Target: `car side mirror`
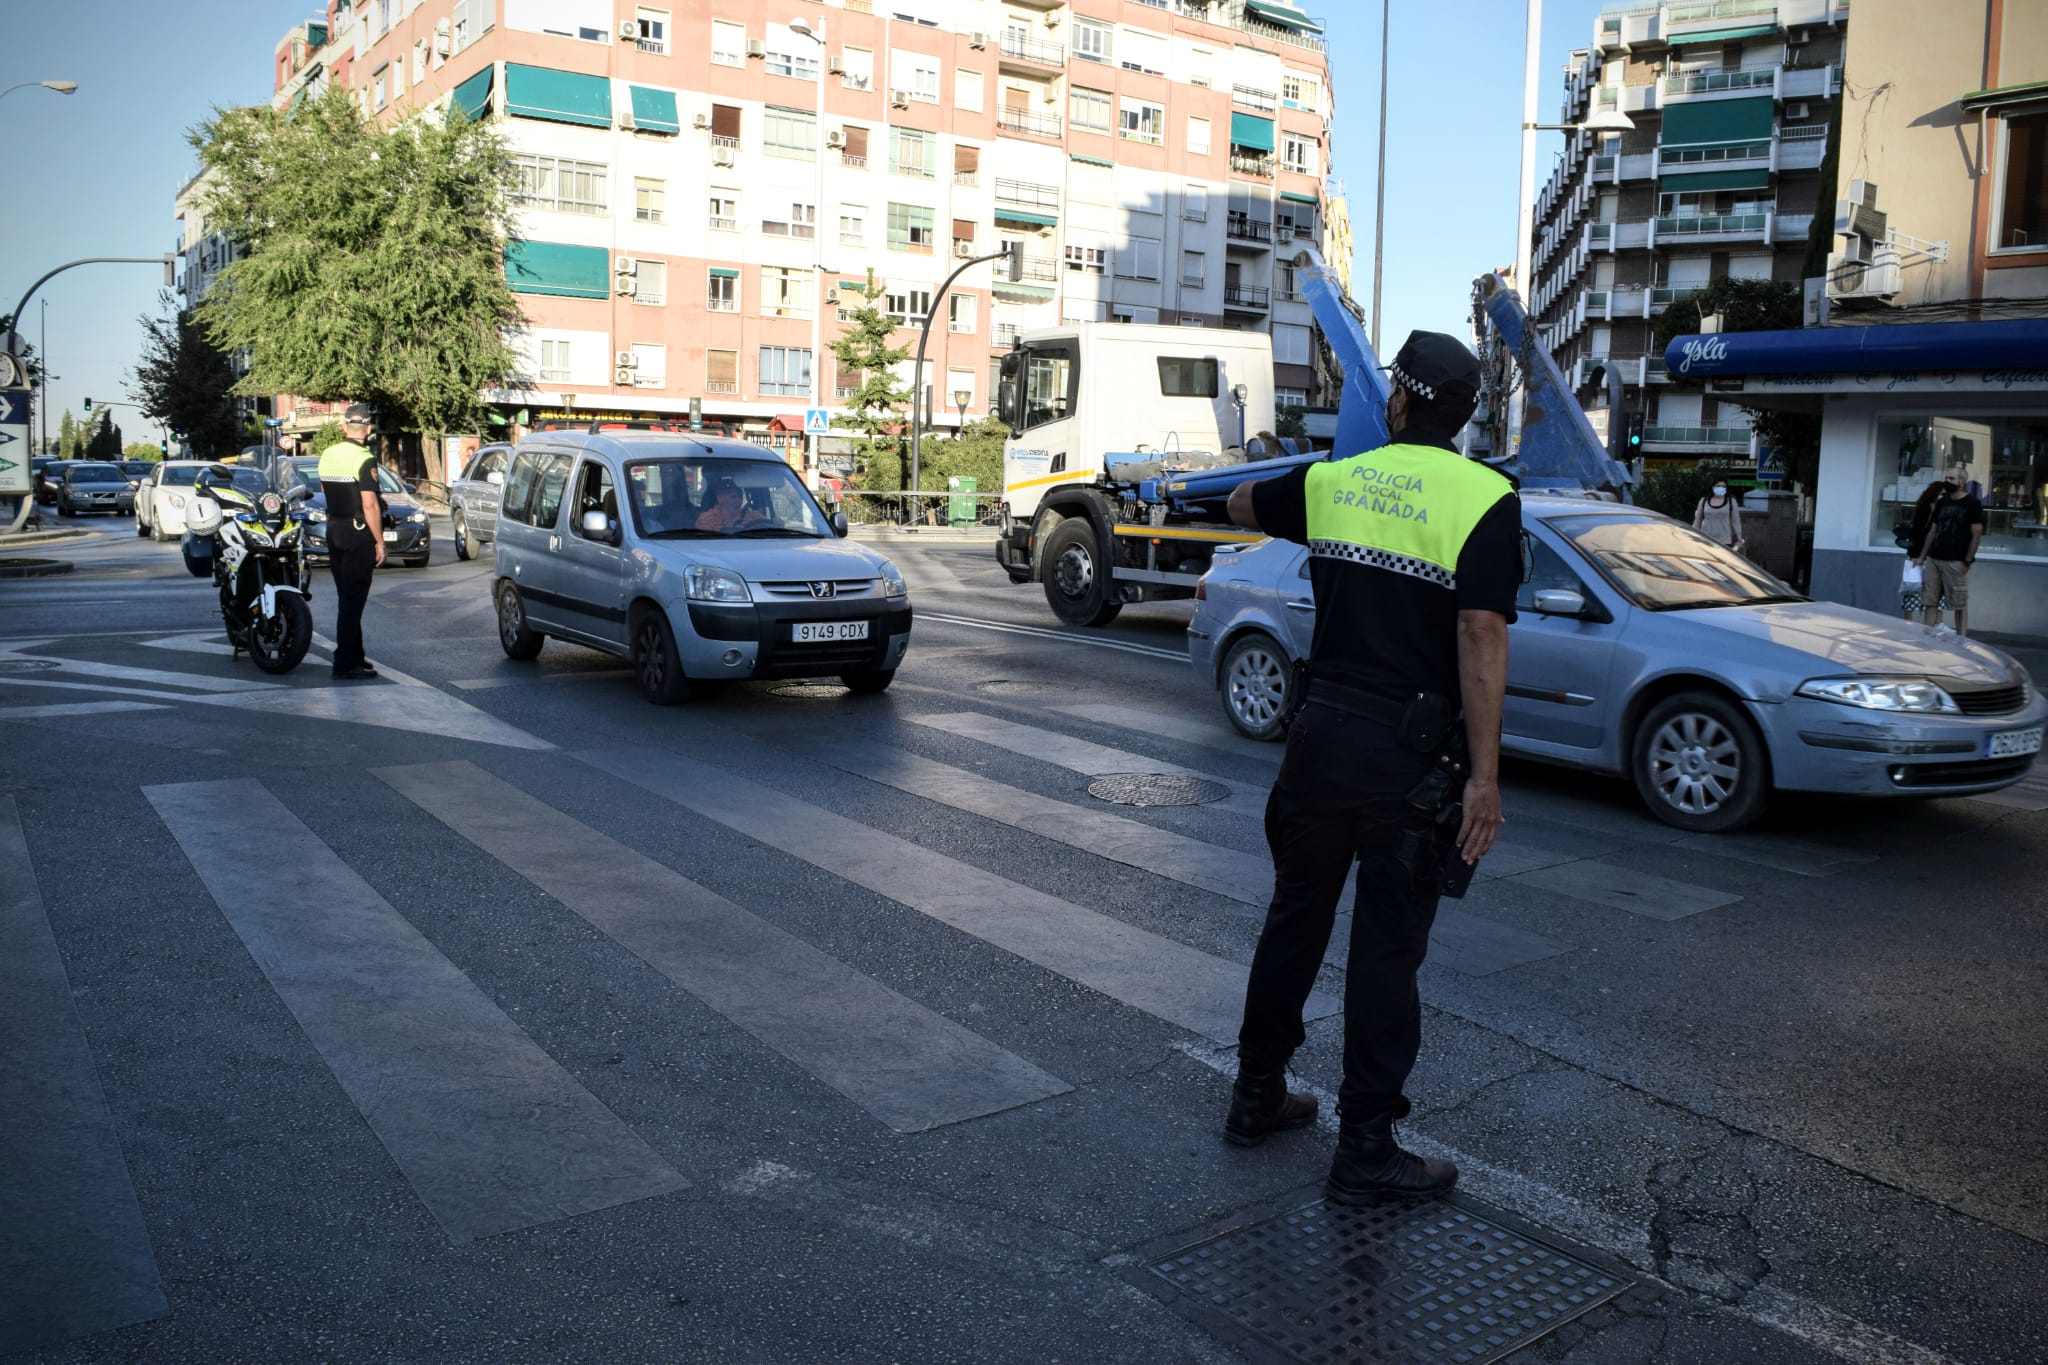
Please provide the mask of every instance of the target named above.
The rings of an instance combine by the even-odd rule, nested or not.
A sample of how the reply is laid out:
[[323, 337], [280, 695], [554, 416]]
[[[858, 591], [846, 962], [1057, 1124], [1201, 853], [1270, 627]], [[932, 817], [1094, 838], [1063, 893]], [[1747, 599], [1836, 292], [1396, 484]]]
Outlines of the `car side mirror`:
[[491, 471], [486, 477], [485, 481], [490, 485], [501, 487], [504, 483], [504, 475], [502, 471]]
[[832, 512], [830, 520], [830, 525], [834, 535], [840, 538], [846, 538], [849, 533], [849, 522], [846, 514], [843, 510]]
[[417, 490], [416, 484], [408, 482], [402, 484], [403, 491], [409, 495], [416, 494]]
[[1583, 617], [1586, 610], [1586, 601], [1581, 593], [1568, 589], [1543, 589], [1535, 593], [1534, 608], [1539, 615], [1567, 617]]

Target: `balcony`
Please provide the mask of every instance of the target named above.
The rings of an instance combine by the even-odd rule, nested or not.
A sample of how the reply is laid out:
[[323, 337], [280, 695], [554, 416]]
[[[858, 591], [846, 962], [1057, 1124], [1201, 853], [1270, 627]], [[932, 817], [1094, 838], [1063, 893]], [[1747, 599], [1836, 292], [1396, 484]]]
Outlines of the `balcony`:
[[997, 112], [998, 131], [1055, 139], [1061, 138], [1062, 119], [1057, 114], [1037, 114], [1024, 109], [1004, 107]]
[[1000, 219], [1010, 215], [1004, 210], [1021, 210], [1026, 216], [1020, 221], [1035, 222], [1056, 216], [1059, 208], [1059, 187], [1052, 185], [998, 178], [994, 183], [995, 216]]
[[1645, 358], [1644, 369], [1644, 382], [1649, 384], [1670, 383], [1668, 363], [1660, 356], [1650, 356]]
[[1020, 334], [1019, 325], [1010, 323], [994, 323], [991, 330], [991, 348], [1009, 349], [1018, 341]]
[[1226, 218], [1226, 235], [1229, 240], [1263, 244], [1270, 244], [1272, 240], [1272, 226], [1270, 222], [1231, 212]]
[[1617, 178], [1622, 181], [1654, 178], [1657, 173], [1657, 158], [1654, 152], [1634, 154], [1625, 154], [1620, 157], [1620, 164]]
[[1023, 262], [1020, 279], [1012, 281], [1007, 270], [999, 268], [993, 272], [991, 291], [996, 298], [1016, 302], [1043, 302], [1053, 298], [1059, 277], [1059, 264], [1054, 258], [1026, 256]]
[[1003, 65], [1018, 64], [1034, 68], [1041, 67], [1064, 69], [1067, 59], [1065, 45], [1039, 42], [1011, 33], [1004, 33], [999, 40], [999, 50]]
[[1778, 92], [1781, 100], [1829, 99], [1835, 93], [1840, 69], [1830, 64], [1817, 67], [1785, 67], [1781, 73]]
[[1667, 98], [1736, 91], [1749, 91], [1774, 88], [1778, 69], [1775, 65], [1729, 71], [1689, 73], [1665, 78], [1661, 89]]
[[1649, 291], [1651, 311], [1661, 313], [1674, 304], [1701, 292], [1704, 286], [1656, 286]]
[[1250, 155], [1233, 150], [1229, 156], [1229, 165], [1232, 174], [1271, 180], [1274, 176], [1274, 159], [1269, 155]]
[[841, 161], [844, 166], [851, 168], [862, 169], [866, 168], [868, 161], [867, 155], [851, 153], [841, 151]]
[[1621, 92], [1620, 108], [1622, 112], [1630, 115], [1657, 110], [1660, 106], [1658, 85], [1625, 86]]
[[1814, 214], [1796, 215], [1773, 215], [1771, 237], [1775, 243], [1804, 241], [1808, 238]]
[[1265, 288], [1226, 284], [1223, 291], [1225, 308], [1242, 311], [1265, 312], [1269, 306], [1270, 291]]
[[1745, 427], [1647, 426], [1642, 433], [1645, 450], [1653, 446], [1683, 447], [1692, 450], [1734, 453], [1748, 451], [1752, 437], [1751, 428]]
[[953, 175], [953, 183], [960, 186], [975, 187], [979, 185], [980, 178], [977, 170], [956, 170]]
[[1771, 138], [1758, 140], [1664, 145], [1658, 149], [1660, 171], [1732, 168], [1747, 166], [1767, 165], [1771, 162], [1773, 145]]
[[1665, 15], [1668, 28], [1667, 39], [1688, 25], [1716, 23], [1725, 20], [1764, 15], [1776, 16], [1780, 0], [1694, 0], [1695, 2], [1670, 5]]
[[1773, 155], [1773, 170], [1778, 171], [1816, 170], [1824, 158], [1829, 130], [1827, 125], [1814, 125], [1781, 130]]
[[1278, 112], [1278, 93], [1239, 85], [1233, 87], [1232, 96], [1233, 106], [1267, 114]]
[[1762, 237], [1766, 233], [1771, 215], [1763, 212], [1658, 217], [1653, 220], [1655, 235], [1659, 240], [1670, 237], [1719, 238]]

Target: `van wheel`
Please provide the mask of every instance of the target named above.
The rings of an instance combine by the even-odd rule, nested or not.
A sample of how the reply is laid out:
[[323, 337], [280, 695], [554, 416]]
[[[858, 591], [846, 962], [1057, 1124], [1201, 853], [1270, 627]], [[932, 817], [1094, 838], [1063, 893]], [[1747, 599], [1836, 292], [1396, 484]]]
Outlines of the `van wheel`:
[[878, 694], [886, 690], [893, 681], [895, 674], [893, 669], [869, 669], [840, 674], [840, 680], [852, 693], [862, 695]]
[[1054, 614], [1066, 624], [1091, 627], [1107, 626], [1120, 613], [1122, 604], [1112, 599], [1112, 578], [1108, 566], [1099, 562], [1092, 525], [1086, 517], [1072, 517], [1060, 523], [1047, 538], [1040, 563], [1045, 595]]
[[1225, 655], [1221, 671], [1221, 695], [1225, 711], [1233, 726], [1248, 738], [1263, 742], [1284, 739], [1287, 716], [1293, 699], [1290, 695], [1293, 679], [1292, 661], [1271, 636], [1254, 630], [1236, 640]]
[[1733, 702], [1709, 692], [1695, 691], [1677, 694], [1654, 705], [1639, 724], [1634, 738], [1631, 772], [1638, 793], [1652, 814], [1669, 825], [1694, 832], [1723, 832], [1751, 823], [1763, 812], [1769, 793], [1768, 753], [1754, 726]]
[[497, 587], [498, 630], [502, 648], [508, 657], [518, 661], [532, 661], [540, 652], [547, 637], [529, 627], [523, 607], [523, 601], [516, 586], [507, 580]]
[[687, 701], [691, 692], [691, 683], [684, 674], [670, 624], [662, 610], [650, 607], [643, 610], [634, 625], [632, 637], [632, 660], [637, 685], [643, 697], [656, 705], [673, 705]]

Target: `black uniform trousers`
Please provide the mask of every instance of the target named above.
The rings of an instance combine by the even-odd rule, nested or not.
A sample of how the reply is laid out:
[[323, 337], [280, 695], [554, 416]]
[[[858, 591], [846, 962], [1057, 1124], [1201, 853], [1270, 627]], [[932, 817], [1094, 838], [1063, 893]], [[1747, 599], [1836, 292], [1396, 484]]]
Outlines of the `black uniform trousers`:
[[1275, 890], [1250, 971], [1239, 1056], [1253, 1063], [1285, 1061], [1304, 1040], [1303, 1010], [1332, 934], [1336, 907], [1354, 863], [1360, 868], [1346, 977], [1344, 1072], [1338, 1104], [1340, 1119], [1348, 1124], [1405, 1116], [1404, 1085], [1420, 1050], [1420, 1011], [1417, 981], [1439, 899], [1439, 885], [1426, 870], [1420, 878], [1399, 860], [1404, 831], [1417, 822], [1406, 800], [1430, 761], [1399, 746], [1389, 725], [1309, 701], [1292, 724], [1281, 771], [1269, 799], [1264, 825], [1275, 865]]
[[363, 639], [362, 620], [376, 566], [376, 543], [368, 540], [358, 543], [331, 540], [329, 565], [336, 592], [336, 646], [332, 664], [336, 671], [367, 665]]

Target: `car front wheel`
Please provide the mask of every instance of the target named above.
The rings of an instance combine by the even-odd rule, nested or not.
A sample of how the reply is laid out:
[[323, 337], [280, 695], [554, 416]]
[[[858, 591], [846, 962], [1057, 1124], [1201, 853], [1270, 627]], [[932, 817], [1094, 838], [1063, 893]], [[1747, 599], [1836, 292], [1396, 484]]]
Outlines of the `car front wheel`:
[[1220, 691], [1226, 714], [1235, 728], [1245, 736], [1262, 742], [1284, 738], [1293, 682], [1292, 661], [1271, 636], [1255, 631], [1241, 637], [1227, 650], [1221, 672]]
[[452, 515], [452, 529], [456, 556], [458, 560], [465, 561], [471, 560], [477, 555], [480, 545], [468, 532], [466, 519], [461, 509], [457, 507]]
[[1751, 823], [1763, 812], [1769, 793], [1768, 757], [1760, 734], [1735, 702], [1710, 692], [1682, 692], [1659, 702], [1648, 711], [1636, 730], [1631, 771], [1638, 793], [1654, 816], [1673, 827], [1695, 832], [1723, 832]]

